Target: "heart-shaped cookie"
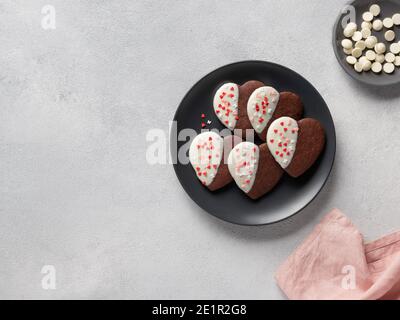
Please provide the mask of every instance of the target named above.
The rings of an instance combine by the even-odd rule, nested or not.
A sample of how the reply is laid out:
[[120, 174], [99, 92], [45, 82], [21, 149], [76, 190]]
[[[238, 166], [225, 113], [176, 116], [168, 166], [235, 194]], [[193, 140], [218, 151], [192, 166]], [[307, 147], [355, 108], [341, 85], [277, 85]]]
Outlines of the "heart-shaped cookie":
[[270, 152], [280, 166], [291, 176], [296, 178], [304, 174], [316, 161], [320, 155], [325, 145], [325, 132], [320, 122], [314, 119], [309, 118], [303, 119], [297, 122], [295, 119], [288, 117], [282, 117], [272, 122], [267, 133], [267, 142]]
[[215, 191], [224, 187], [232, 181], [225, 158], [235, 146], [241, 142], [241, 138], [234, 136], [229, 136], [224, 139], [214, 132], [204, 132], [196, 137], [191, 144], [189, 151], [189, 159], [191, 164], [195, 171], [196, 175], [203, 185], [207, 187], [211, 191]]
[[240, 86], [234, 83], [227, 83], [221, 86], [217, 91], [214, 98], [214, 110], [218, 118], [224, 126], [231, 130], [240, 129], [242, 130], [242, 138], [246, 137], [246, 130], [251, 130], [253, 128], [247, 114], [247, 106], [248, 100], [252, 93], [258, 88], [264, 86], [263, 82], [255, 81], [250, 81]]
[[226, 83], [220, 87], [217, 91], [215, 95], [213, 104], [215, 113], [219, 119], [228, 129], [233, 130], [236, 128], [237, 122], [239, 119], [238, 100], [239, 102], [239, 86], [234, 83]]
[[251, 198], [255, 200], [258, 199], [273, 189], [280, 180], [283, 174], [283, 170], [279, 166], [269, 152], [266, 144], [261, 145], [260, 147], [250, 142], [244, 142], [237, 145], [231, 152], [228, 159], [228, 165], [229, 171], [239, 188]]
[[248, 101], [247, 112], [252, 125], [262, 141], [266, 141], [267, 130], [273, 121], [284, 116], [290, 117], [296, 120], [301, 119], [303, 112], [303, 105], [300, 98], [297, 94], [290, 92], [286, 92], [278, 93], [273, 87], [261, 87], [253, 92]]
[[265, 86], [263, 82], [253, 80], [245, 83], [239, 87], [239, 100], [238, 105], [239, 107], [238, 112], [239, 116], [236, 128], [242, 130], [242, 138], [245, 139], [247, 130], [252, 130], [253, 128], [247, 112], [247, 107], [249, 99], [253, 92], [259, 88]]

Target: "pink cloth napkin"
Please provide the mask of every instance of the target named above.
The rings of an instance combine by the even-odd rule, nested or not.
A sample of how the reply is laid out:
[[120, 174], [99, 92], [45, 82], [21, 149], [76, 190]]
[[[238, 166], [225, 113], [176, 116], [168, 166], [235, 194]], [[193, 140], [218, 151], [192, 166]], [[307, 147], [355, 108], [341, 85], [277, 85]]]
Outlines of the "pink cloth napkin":
[[400, 232], [395, 233], [368, 244], [364, 244], [363, 237], [346, 216], [336, 209], [325, 217], [306, 240], [295, 251], [277, 271], [276, 278], [279, 286], [290, 299], [303, 300], [375, 300], [379, 299], [390, 300], [400, 300]]

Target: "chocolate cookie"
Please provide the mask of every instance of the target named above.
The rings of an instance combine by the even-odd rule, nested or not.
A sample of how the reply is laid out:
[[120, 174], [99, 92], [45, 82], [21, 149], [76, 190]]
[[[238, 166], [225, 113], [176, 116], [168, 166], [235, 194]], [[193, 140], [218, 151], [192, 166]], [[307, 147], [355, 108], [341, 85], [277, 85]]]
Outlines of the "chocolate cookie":
[[291, 92], [281, 92], [279, 97], [279, 101], [275, 110], [271, 118], [266, 127], [259, 136], [262, 141], [266, 141], [267, 133], [269, 127], [275, 120], [285, 116], [289, 117], [295, 120], [299, 120], [302, 118], [303, 114], [304, 107], [300, 97], [296, 94]]
[[253, 129], [252, 123], [250, 121], [247, 111], [247, 107], [249, 99], [253, 92], [257, 89], [264, 86], [263, 82], [252, 80], [254, 81], [249, 81], [239, 87], [239, 91], [238, 114], [238, 120], [236, 125], [236, 129], [242, 129], [242, 138], [245, 139], [246, 137], [246, 130], [250, 130]]
[[247, 114], [247, 105], [250, 95], [258, 88], [264, 86], [263, 82], [255, 81], [250, 81], [240, 86], [234, 83], [227, 83], [221, 86], [217, 91], [214, 98], [214, 110], [219, 120], [230, 130], [238, 129], [242, 129], [242, 137], [246, 138], [246, 130], [250, 130], [253, 129]]
[[239, 137], [229, 136], [224, 139], [214, 132], [206, 132], [197, 136], [192, 143], [189, 150], [189, 158], [192, 165], [198, 178], [204, 186], [205, 186], [211, 191], [215, 191], [220, 189], [231, 183], [233, 179], [230, 175], [226, 160], [224, 162], [225, 154], [228, 154], [241, 140]]
[[248, 101], [247, 111], [251, 124], [262, 141], [266, 141], [266, 137], [268, 129], [272, 122], [281, 117], [287, 116], [297, 120], [301, 119], [303, 112], [303, 105], [299, 96], [295, 93], [287, 92], [278, 93], [278, 91], [271, 87], [266, 86], [259, 88], [253, 92]]
[[291, 176], [296, 178], [304, 174], [315, 162], [323, 150], [325, 143], [325, 132], [320, 122], [314, 119], [309, 118], [303, 119], [298, 122], [291, 118], [285, 116], [274, 121], [268, 130], [267, 137], [268, 147], [272, 155], [282, 168]]
[[255, 200], [261, 197], [272, 190], [280, 180], [284, 172], [276, 162], [269, 152], [266, 144], [264, 144], [259, 147], [250, 142], [243, 142], [236, 146], [231, 152], [229, 156], [228, 163], [229, 171], [239, 188], [251, 198]]

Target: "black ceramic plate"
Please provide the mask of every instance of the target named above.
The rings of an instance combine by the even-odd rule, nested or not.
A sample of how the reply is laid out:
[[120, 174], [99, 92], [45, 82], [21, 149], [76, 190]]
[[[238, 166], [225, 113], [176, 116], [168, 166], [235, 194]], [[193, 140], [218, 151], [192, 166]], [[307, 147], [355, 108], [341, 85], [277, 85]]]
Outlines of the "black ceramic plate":
[[[289, 69], [273, 63], [258, 61], [244, 61], [225, 66], [214, 71], [203, 78], [186, 94], [176, 113], [174, 119], [177, 123], [178, 132], [186, 128], [193, 128], [200, 134], [201, 128], [201, 113], [213, 122], [206, 128], [220, 130], [224, 128], [215, 115], [212, 107], [214, 93], [218, 87], [227, 81], [242, 84], [250, 80], [258, 80], [274, 87], [279, 91], [291, 91], [301, 95], [305, 108], [305, 116], [315, 118], [321, 121], [326, 131], [326, 148], [316, 164], [304, 175], [300, 178], [294, 179], [286, 175], [272, 192], [257, 201], [250, 200], [234, 183], [222, 190], [212, 193], [199, 182], [190, 164], [185, 165], [180, 163], [174, 165], [175, 172], [185, 191], [197, 204], [207, 212], [223, 220], [240, 225], [258, 225], [271, 224], [285, 219], [299, 212], [313, 200], [323, 187], [329, 176], [334, 160], [336, 147], [335, 128], [328, 108], [322, 97], [312, 85], [300, 75]], [[188, 141], [179, 142], [172, 133], [171, 138], [171, 144], [178, 143], [178, 148]], [[175, 149], [171, 145], [171, 150]]]
[[[359, 73], [355, 71], [353, 66], [349, 65], [346, 61], [347, 56], [343, 51], [341, 44], [341, 41], [345, 38], [343, 34], [342, 20], [348, 15], [347, 10], [343, 13], [341, 12], [338, 17], [334, 26], [333, 35], [333, 46], [335, 54], [340, 64], [343, 68], [350, 76], [359, 81], [372, 86], [388, 86], [400, 83], [400, 69], [396, 67], [394, 74], [386, 74], [383, 72], [379, 74], [376, 74], [371, 71], [367, 72]], [[356, 22], [361, 29], [362, 15], [365, 11], [369, 11], [370, 6], [375, 3], [380, 5], [381, 9], [381, 14], [378, 18], [382, 20], [386, 17], [391, 17], [396, 13], [400, 13], [400, 0], [357, 0], [348, 4], [355, 8], [356, 16]], [[379, 42], [384, 42], [389, 49], [390, 43], [384, 39], [384, 34], [388, 29], [385, 28], [379, 32], [372, 30], [372, 35], [374, 35], [378, 38]], [[394, 26], [393, 30], [395, 31], [396, 35], [395, 42], [400, 40], [400, 28]]]

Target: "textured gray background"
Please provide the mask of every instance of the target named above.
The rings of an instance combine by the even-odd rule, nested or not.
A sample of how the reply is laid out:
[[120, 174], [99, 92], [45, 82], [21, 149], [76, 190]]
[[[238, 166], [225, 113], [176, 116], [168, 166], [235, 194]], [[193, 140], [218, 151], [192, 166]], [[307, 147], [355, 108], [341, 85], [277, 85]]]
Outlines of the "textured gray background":
[[[99, 1], [4, 1], [0, 1], [0, 124], [0, 298], [232, 298], [284, 299], [273, 278], [274, 271], [331, 208], [338, 207], [348, 214], [369, 240], [400, 228], [399, 205], [399, 90], [394, 88], [371, 90], [351, 80], [338, 66], [331, 47], [331, 34], [335, 16], [346, 1], [309, 0], [197, 1]], [[338, 148], [336, 164], [328, 184], [316, 201], [301, 214], [283, 223], [270, 227], [250, 228], [231, 225], [210, 217], [189, 200], [178, 183], [171, 166], [150, 166], [145, 162], [146, 131], [153, 127], [166, 129], [182, 97], [199, 78], [221, 65], [247, 59], [271, 60], [294, 69], [314, 84], [328, 103], [336, 124]], [[55, 6], [57, 13], [57, 30], [44, 31], [41, 27], [41, 7], [48, 3]], [[57, 268], [57, 289], [49, 292], [41, 288], [41, 269], [47, 263]]]

